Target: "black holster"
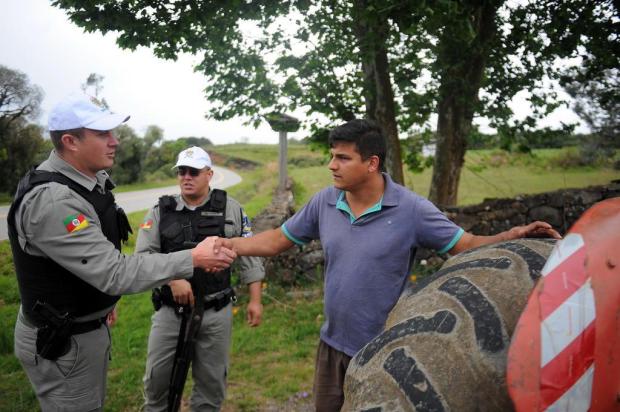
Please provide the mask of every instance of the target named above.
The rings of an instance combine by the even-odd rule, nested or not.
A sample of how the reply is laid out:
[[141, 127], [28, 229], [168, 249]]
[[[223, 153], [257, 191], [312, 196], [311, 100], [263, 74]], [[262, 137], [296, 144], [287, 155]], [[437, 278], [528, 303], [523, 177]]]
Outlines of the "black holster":
[[220, 310], [227, 306], [231, 301], [236, 303], [236, 294], [232, 288], [227, 288], [223, 290], [211, 295], [207, 295], [204, 299], [205, 310], [212, 308], [216, 311]]
[[71, 346], [71, 327], [70, 320], [66, 326], [59, 328], [54, 328], [47, 326], [38, 329], [37, 332], [36, 346], [37, 354], [42, 357], [49, 360], [55, 360], [68, 352]]
[[55, 360], [59, 357], [65, 355], [69, 350], [71, 346], [71, 336], [90, 332], [100, 327], [106, 323], [107, 316], [92, 320], [83, 322], [75, 322], [73, 317], [66, 313], [62, 314], [49, 304], [43, 302], [37, 301], [33, 308], [33, 312], [44, 319], [44, 323], [38, 326], [36, 344], [36, 350], [38, 355], [46, 359]]
[[37, 330], [36, 349], [38, 355], [46, 359], [54, 360], [68, 352], [71, 345], [71, 340], [73, 320], [67, 313], [61, 314], [54, 309], [51, 305], [37, 301], [33, 308], [33, 312], [38, 314], [47, 322]]
[[[158, 311], [163, 305], [168, 306], [173, 308], [178, 315], [190, 310], [186, 305], [180, 305], [175, 302], [170, 288], [167, 284], [161, 287], [153, 289], [151, 298], [155, 311]], [[227, 288], [218, 292], [203, 297], [205, 310], [213, 308], [216, 312], [227, 306], [231, 301], [236, 303], [236, 294], [232, 288]]]

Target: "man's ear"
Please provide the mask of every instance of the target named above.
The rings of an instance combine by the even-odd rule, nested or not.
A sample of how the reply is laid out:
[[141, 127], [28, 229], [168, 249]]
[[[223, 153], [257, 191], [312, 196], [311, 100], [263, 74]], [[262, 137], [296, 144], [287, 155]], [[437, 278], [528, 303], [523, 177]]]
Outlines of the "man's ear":
[[369, 157], [368, 171], [372, 173], [379, 171], [379, 167], [380, 163], [379, 157], [375, 155], [373, 155]]
[[71, 151], [76, 151], [77, 149], [76, 144], [76, 140], [78, 140], [78, 137], [74, 135], [65, 133], [67, 134], [62, 135], [60, 141], [61, 139], [62, 145], [64, 150]]

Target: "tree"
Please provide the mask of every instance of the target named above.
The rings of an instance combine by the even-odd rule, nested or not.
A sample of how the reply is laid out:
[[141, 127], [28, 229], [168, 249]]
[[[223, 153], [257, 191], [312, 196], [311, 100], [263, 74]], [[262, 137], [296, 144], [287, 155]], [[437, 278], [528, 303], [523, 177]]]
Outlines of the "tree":
[[[555, 82], [563, 83], [569, 79], [590, 79], [596, 82], [602, 67], [618, 67], [619, 48], [618, 43], [618, 4], [607, 1], [574, 0], [570, 2], [551, 0], [512, 2], [501, 0], [435, 0], [437, 1], [395, 3], [391, 16], [402, 32], [412, 34], [407, 46], [415, 55], [407, 60], [414, 63], [416, 55], [431, 62], [422, 64], [429, 72], [431, 86], [426, 95], [434, 101], [438, 117], [436, 154], [429, 198], [437, 204], [452, 205], [457, 201], [459, 179], [469, 135], [476, 132], [471, 126], [475, 116], [488, 117], [501, 136], [517, 139], [532, 133], [538, 120], [563, 104], [553, 89], [549, 89], [548, 84]], [[517, 93], [526, 90], [534, 113], [521, 122], [514, 121], [512, 112], [507, 104]], [[565, 64], [576, 59], [586, 63], [586, 76], [575, 76], [574, 67], [563, 71], [557, 69], [560, 58]], [[571, 130], [567, 127], [562, 127], [564, 133]]]
[[116, 184], [126, 184], [138, 182], [143, 180], [142, 168], [145, 150], [144, 141], [135, 132], [132, 128], [124, 124], [114, 130], [114, 134], [118, 138], [120, 143], [117, 149], [115, 161], [114, 165], [111, 170], [110, 174]]
[[92, 93], [96, 99], [98, 99], [102, 106], [109, 109], [109, 105], [103, 96], [100, 100], [99, 97], [100, 93], [103, 89], [103, 84], [104, 76], [96, 73], [91, 73], [87, 78], [85, 83], [81, 84], [81, 88], [85, 93], [89, 93], [91, 90], [95, 93]]
[[19, 71], [0, 65], [0, 144], [6, 137], [5, 133], [17, 120], [34, 120], [40, 115], [40, 105], [43, 97], [43, 93], [39, 87], [30, 83], [26, 75]]
[[589, 164], [599, 159], [613, 159], [616, 149], [620, 148], [620, 69], [607, 69], [605, 73], [604, 82], [589, 81], [582, 83], [574, 81], [565, 84], [565, 89], [575, 101], [573, 109], [588, 125], [594, 136], [582, 143], [581, 150], [582, 159], [585, 163]]
[[44, 149], [44, 141], [40, 127], [28, 123], [38, 117], [43, 93], [39, 87], [31, 84], [25, 74], [16, 70], [0, 65], [0, 177], [0, 191], [12, 193], [15, 189], [20, 177], [24, 174], [33, 166], [39, 154]]
[[145, 145], [148, 150], [161, 143], [164, 138], [164, 130], [160, 127], [156, 125], [149, 125], [146, 130], [143, 138]]
[[188, 146], [185, 140], [181, 139], [178, 139], [173, 141], [163, 141], [161, 145], [150, 149], [144, 163], [144, 173], [147, 180], [159, 180], [169, 178], [174, 176], [174, 172], [173, 167], [176, 162], [178, 154]]
[[[118, 45], [134, 50], [138, 46], [153, 47], [156, 55], [165, 58], [175, 58], [181, 52], [201, 54], [204, 58], [197, 68], [206, 75], [209, 86], [206, 90], [207, 99], [219, 103], [208, 114], [219, 121], [237, 116], [247, 116], [254, 125], [258, 124], [264, 115], [271, 112], [285, 112], [306, 106], [309, 113], [322, 113], [332, 121], [347, 120], [362, 112], [360, 106], [363, 83], [367, 93], [366, 114], [380, 123], [389, 139], [387, 165], [395, 180], [402, 182], [402, 166], [395, 115], [394, 100], [390, 89], [389, 68], [387, 64], [387, 50], [372, 33], [379, 29], [383, 37], [389, 35], [385, 19], [374, 19], [368, 9], [373, 5], [362, 2], [340, 6], [338, 2], [326, 1], [317, 6], [306, 1], [282, 1], [224, 2], [216, 7], [206, 2], [195, 2], [105, 1], [81, 2], [73, 0], [56, 0], [53, 4], [67, 11], [72, 21], [90, 31], [119, 31]], [[265, 61], [279, 48], [291, 49], [291, 39], [283, 38], [275, 18], [293, 11], [308, 13], [319, 20], [324, 7], [339, 11], [338, 15], [323, 15], [331, 24], [329, 38], [337, 43], [326, 44], [327, 52], [309, 53], [308, 64], [296, 68], [300, 74], [317, 67], [316, 61], [327, 62], [327, 68], [344, 68], [348, 65], [358, 65], [347, 78], [338, 78], [333, 71], [319, 83], [309, 84], [304, 92], [294, 78], [285, 74], [294, 59], [283, 59], [276, 63]], [[252, 40], [243, 36], [242, 29], [246, 22], [253, 22], [263, 29], [262, 35]], [[339, 18], [353, 11], [363, 20], [354, 34], [351, 17], [343, 26]], [[325, 53], [334, 55], [343, 44], [346, 56], [331, 60]], [[313, 33], [323, 30], [318, 26], [313, 26]], [[274, 77], [271, 67], [280, 73]], [[287, 77], [279, 83], [277, 76]], [[352, 46], [343, 43], [352, 39]], [[360, 71], [362, 60], [365, 74]], [[305, 91], [311, 91], [311, 95], [307, 97]], [[337, 38], [344, 31], [345, 37]]]
[[43, 159], [41, 155], [45, 152], [49, 153], [50, 147], [49, 140], [44, 140], [42, 136], [42, 131], [40, 126], [26, 123], [23, 119], [19, 119], [12, 124], [6, 131], [3, 143], [0, 149], [0, 175], [4, 177], [0, 181], [0, 192], [6, 192], [13, 194], [21, 177], [39, 162]]
[[[508, 136], [535, 129], [537, 120], [561, 104], [554, 92], [545, 91], [545, 81], [557, 79], [556, 59], [573, 57], [585, 49], [598, 56], [604, 49], [604, 35], [610, 31], [617, 39], [617, 6], [610, 1], [574, 0], [543, 0], [535, 2], [507, 2], [503, 0], [348, 0], [223, 2], [216, 7], [207, 2], [130, 0], [81, 2], [76, 0], [55, 0], [53, 4], [66, 10], [73, 21], [87, 30], [119, 31], [119, 46], [134, 49], [138, 46], [152, 47], [158, 57], [173, 58], [183, 52], [199, 54], [204, 58], [197, 67], [207, 78], [206, 96], [215, 105], [208, 115], [219, 120], [245, 115], [256, 124], [267, 113], [304, 109], [308, 115], [323, 114], [328, 121], [310, 124], [310, 130], [319, 139], [324, 138], [326, 128], [337, 122], [364, 115], [379, 122], [388, 139], [387, 167], [397, 182], [402, 182], [402, 163], [398, 135], [417, 125], [426, 125], [431, 113], [437, 111], [437, 146], [431, 200], [441, 204], [455, 204], [459, 180], [468, 138], [475, 116], [489, 117], [502, 134]], [[535, 114], [520, 122], [511, 121], [512, 112], [506, 104], [521, 90], [528, 91]], [[257, 29], [249, 36], [244, 36], [244, 29], [253, 24]]]

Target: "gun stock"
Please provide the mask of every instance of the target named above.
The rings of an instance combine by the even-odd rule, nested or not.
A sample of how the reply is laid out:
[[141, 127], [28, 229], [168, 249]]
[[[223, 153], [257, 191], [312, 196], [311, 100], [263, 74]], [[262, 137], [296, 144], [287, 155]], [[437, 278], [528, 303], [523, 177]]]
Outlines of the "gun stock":
[[[195, 305], [190, 311], [188, 306], [182, 314], [182, 319], [169, 386], [168, 403], [168, 412], [178, 412], [181, 402], [185, 383], [189, 370], [197, 336], [200, 329], [204, 312], [204, 302], [203, 300], [205, 287], [204, 282], [199, 282], [199, 290], [193, 290], [195, 296], [202, 297], [195, 300]], [[184, 248], [191, 248], [196, 246], [197, 242], [184, 242]]]
[[185, 383], [188, 374], [195, 345], [196, 338], [201, 325], [204, 312], [204, 305], [199, 308], [197, 304], [190, 312], [184, 313], [179, 336], [169, 388], [168, 409], [169, 412], [176, 412], [179, 410]]

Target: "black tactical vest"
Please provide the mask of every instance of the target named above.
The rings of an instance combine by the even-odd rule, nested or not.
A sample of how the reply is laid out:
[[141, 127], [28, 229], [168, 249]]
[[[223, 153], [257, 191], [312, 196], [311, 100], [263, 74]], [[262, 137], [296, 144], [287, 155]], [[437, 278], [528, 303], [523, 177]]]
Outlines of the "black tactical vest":
[[[190, 210], [184, 207], [180, 212], [175, 209], [177, 204], [173, 196], [164, 196], [159, 199], [160, 222], [159, 227], [162, 254], [191, 248], [207, 237], [216, 236], [225, 237], [225, 226], [227, 195], [225, 191], [213, 188], [209, 201], [204, 205], [194, 210]], [[194, 275], [190, 280], [194, 291], [200, 291], [204, 290], [206, 294], [211, 294], [230, 287], [230, 281], [231, 273], [230, 268], [216, 273], [206, 273], [203, 269], [195, 268]], [[205, 284], [198, 285], [199, 280]]]
[[113, 185], [106, 182], [106, 194], [101, 194], [95, 188], [90, 191], [67, 177], [59, 173], [37, 170], [33, 170], [21, 179], [15, 197], [8, 214], [8, 230], [22, 303], [22, 309], [29, 320], [37, 325], [45, 323], [31, 310], [37, 300], [50, 304], [61, 313], [68, 312], [70, 316], [78, 317], [90, 314], [112, 306], [120, 297], [105, 294], [79, 278], [49, 258], [30, 255], [23, 251], [19, 244], [15, 221], [15, 214], [25, 194], [36, 186], [49, 182], [55, 182], [65, 185], [91, 203], [95, 209], [101, 223], [103, 234], [120, 251], [121, 241], [126, 241], [131, 230], [125, 214], [115, 203], [113, 194], [109, 191]]

